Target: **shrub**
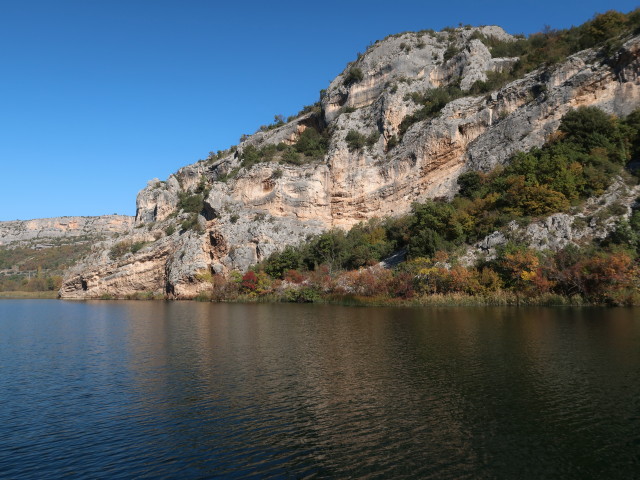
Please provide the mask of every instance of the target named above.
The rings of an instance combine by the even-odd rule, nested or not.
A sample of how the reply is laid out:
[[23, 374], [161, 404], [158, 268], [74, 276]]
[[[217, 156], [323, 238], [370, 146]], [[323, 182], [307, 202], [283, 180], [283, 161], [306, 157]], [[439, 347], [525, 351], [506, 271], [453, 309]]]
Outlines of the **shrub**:
[[596, 149], [601, 148], [606, 150], [606, 156], [609, 160], [620, 163], [626, 163], [629, 159], [628, 148], [624, 140], [624, 134], [618, 121], [613, 117], [608, 115], [596, 107], [581, 107], [568, 113], [562, 119], [559, 130], [566, 134], [566, 140], [577, 146], [582, 151], [586, 153], [592, 152]]
[[115, 260], [130, 252], [131, 250], [131, 241], [120, 241], [113, 245], [109, 252], [109, 257], [111, 260]]
[[380, 134], [378, 130], [373, 130], [366, 138], [366, 145], [370, 148], [372, 148], [378, 141], [380, 137]]
[[282, 278], [283, 274], [288, 271], [294, 271], [300, 268], [302, 264], [302, 255], [299, 250], [291, 246], [287, 246], [283, 251], [274, 253], [264, 262], [263, 267], [266, 273], [275, 278]]
[[316, 130], [312, 128], [306, 128], [302, 133], [294, 146], [295, 151], [308, 157], [322, 158], [327, 153], [328, 147], [328, 137], [322, 135]]
[[351, 67], [344, 78], [343, 83], [345, 86], [349, 86], [355, 83], [362, 81], [364, 77], [364, 75], [361, 69], [357, 67]]
[[[566, 210], [573, 204], [605, 189], [622, 170], [622, 165], [611, 160], [619, 158], [639, 136], [638, 120], [632, 115], [627, 120], [619, 121], [600, 113], [579, 110], [562, 121], [563, 131], [543, 147], [514, 155], [505, 167], [499, 167], [488, 173], [466, 172], [459, 177], [460, 192], [451, 201], [435, 200], [413, 204], [410, 216], [359, 223], [348, 232], [331, 230], [307, 239], [306, 243], [271, 256], [263, 264], [265, 272], [275, 278], [287, 275], [324, 292], [333, 291], [343, 282], [348, 293], [375, 294], [384, 293], [409, 299], [415, 292], [489, 295], [504, 289], [527, 296], [558, 294], [568, 296], [581, 295], [590, 301], [617, 304], [630, 304], [638, 301], [637, 285], [640, 280], [636, 258], [640, 244], [640, 211], [634, 212], [629, 221], [620, 220], [616, 229], [598, 249], [573, 252], [569, 249], [550, 256], [512, 245], [501, 249], [496, 260], [481, 264], [478, 269], [456, 266], [455, 253], [463, 243], [477, 240], [515, 220], [520, 224], [531, 221], [531, 216], [540, 216]], [[407, 248], [409, 261], [400, 265], [394, 276], [380, 284], [368, 273], [334, 274], [343, 269], [355, 269], [372, 265], [401, 248]], [[606, 218], [624, 213], [623, 208], [601, 209]], [[356, 132], [350, 139], [359, 140], [366, 137]], [[607, 265], [608, 260], [618, 270], [619, 276]], [[300, 274], [305, 268], [312, 272]]]
[[287, 149], [289, 150], [286, 150], [282, 157], [282, 161], [289, 164], [298, 165], [302, 164], [301, 158], [299, 153], [292, 149]]
[[191, 194], [187, 192], [179, 192], [178, 209], [183, 211], [186, 213], [198, 213], [202, 211], [203, 207], [203, 201], [204, 199], [202, 194]]
[[347, 134], [345, 138], [349, 151], [358, 151], [362, 149], [365, 145], [367, 141], [367, 137], [355, 130], [350, 130]]
[[133, 243], [130, 248], [131, 253], [135, 254], [136, 253], [142, 249], [146, 244], [146, 242], [140, 241]]
[[422, 105], [422, 107], [412, 114], [405, 117], [402, 121], [399, 127], [400, 136], [403, 136], [412, 124], [435, 117], [448, 103], [464, 95], [458, 85], [450, 85], [450, 86], [431, 89], [421, 95], [417, 93], [409, 96], [414, 102]]
[[164, 231], [167, 236], [171, 236], [176, 230], [174, 225], [170, 225], [166, 227]]
[[387, 152], [391, 150], [399, 144], [398, 138], [396, 135], [392, 135], [387, 141], [386, 148]]
[[[511, 80], [512, 80], [512, 76], [507, 72], [496, 72], [491, 71], [486, 72], [487, 80], [483, 81], [478, 79], [471, 87], [468, 93], [474, 95], [486, 93], [499, 89]], [[535, 85], [534, 88], [534, 96], [537, 96], [543, 92], [543, 86], [546, 90], [546, 86]]]
[[462, 174], [458, 177], [457, 182], [459, 186], [459, 195], [463, 197], [470, 198], [474, 198], [479, 192], [481, 186], [485, 183], [483, 176], [480, 172], [474, 171], [469, 171]]
[[455, 44], [451, 43], [450, 43], [445, 51], [443, 55], [443, 59], [445, 62], [457, 55], [461, 50], [460, 48], [455, 46]]
[[198, 233], [203, 233], [203, 229], [200, 225], [198, 218], [199, 217], [197, 213], [191, 213], [188, 218], [187, 218], [181, 222], [181, 230], [184, 231], [192, 230]]
[[244, 168], [249, 169], [255, 164], [261, 161], [261, 157], [260, 153], [257, 148], [253, 145], [246, 145], [243, 150], [240, 156], [241, 162], [241, 166]]
[[303, 288], [291, 289], [287, 289], [284, 293], [284, 298], [287, 302], [298, 303], [311, 303], [316, 302], [320, 300], [320, 294], [318, 290], [312, 287], [301, 287]]
[[482, 40], [490, 49], [492, 56], [497, 57], [519, 57], [519, 61], [515, 64], [509, 73], [511, 78], [517, 78], [543, 65], [556, 63], [581, 50], [599, 45], [605, 46], [604, 55], [610, 56], [611, 49], [616, 47], [615, 38], [625, 34], [634, 32], [640, 23], [637, 9], [626, 15], [613, 11], [598, 15], [591, 20], [579, 26], [564, 30], [552, 30], [547, 28], [543, 31], [515, 41], [501, 41], [492, 37], [486, 37]]
[[237, 167], [233, 169], [228, 171], [227, 173], [218, 175], [217, 180], [221, 182], [226, 182], [230, 179], [235, 178], [235, 177], [238, 173], [241, 167]]
[[257, 276], [255, 272], [249, 269], [242, 277], [241, 286], [243, 291], [251, 293], [256, 291], [258, 286], [258, 280]]
[[286, 282], [298, 284], [302, 283], [305, 279], [304, 275], [302, 273], [295, 269], [290, 269], [284, 273], [283, 278]]
[[[302, 108], [297, 114], [288, 118], [287, 121], [291, 121], [300, 116], [309, 113], [313, 113], [317, 114], [321, 113], [321, 104], [319, 101], [311, 105], [307, 105]], [[321, 97], [322, 95], [322, 90], [321, 92]]]

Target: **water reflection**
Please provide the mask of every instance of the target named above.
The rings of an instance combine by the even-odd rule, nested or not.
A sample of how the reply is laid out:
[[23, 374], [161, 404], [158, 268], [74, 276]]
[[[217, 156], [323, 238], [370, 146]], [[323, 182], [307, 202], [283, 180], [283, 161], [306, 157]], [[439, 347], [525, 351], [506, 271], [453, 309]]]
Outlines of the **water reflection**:
[[[510, 308], [446, 309], [351, 308], [301, 305], [219, 305], [173, 302], [52, 302], [43, 310], [40, 302], [0, 303], [1, 367], [29, 373], [33, 381], [25, 384], [18, 375], [8, 376], [8, 387], [0, 400], [12, 410], [1, 415], [0, 442], [19, 445], [10, 457], [0, 456], [0, 465], [14, 478], [75, 473], [81, 476], [179, 476], [184, 478], [261, 476], [499, 478], [631, 478], [639, 469], [640, 419], [640, 316], [637, 310]], [[37, 422], [28, 416], [33, 409], [42, 413]], [[37, 434], [44, 440], [34, 443], [29, 437]], [[17, 408], [14, 396], [27, 403]]]

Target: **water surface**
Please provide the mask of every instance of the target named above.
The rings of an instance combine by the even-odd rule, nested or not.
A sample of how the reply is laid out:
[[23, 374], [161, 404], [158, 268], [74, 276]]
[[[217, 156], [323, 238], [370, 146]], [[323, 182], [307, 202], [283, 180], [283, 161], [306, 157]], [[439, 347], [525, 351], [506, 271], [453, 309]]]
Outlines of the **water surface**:
[[0, 305], [0, 477], [16, 479], [51, 478], [404, 478], [637, 478], [640, 467], [640, 309], [471, 308], [455, 309], [356, 308], [306, 305], [222, 305], [187, 302], [71, 302], [40, 300], [1, 300]]

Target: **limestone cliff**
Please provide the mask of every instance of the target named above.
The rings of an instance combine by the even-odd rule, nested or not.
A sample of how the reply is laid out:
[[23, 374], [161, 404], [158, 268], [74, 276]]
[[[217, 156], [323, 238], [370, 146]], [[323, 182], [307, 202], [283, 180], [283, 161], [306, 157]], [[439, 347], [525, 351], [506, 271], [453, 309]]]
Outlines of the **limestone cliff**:
[[[285, 124], [256, 133], [232, 149], [183, 168], [164, 181], [153, 180], [138, 194], [135, 226], [126, 237], [109, 241], [69, 272], [59, 293], [65, 298], [88, 298], [106, 295], [122, 296], [139, 291], [165, 293], [176, 298], [189, 298], [206, 287], [197, 279], [202, 272], [226, 273], [234, 269], [242, 270], [286, 245], [302, 242], [307, 236], [334, 227], [346, 228], [371, 217], [406, 213], [413, 202], [431, 197], [452, 196], [458, 175], [467, 169], [488, 170], [504, 162], [516, 151], [542, 145], [557, 128], [562, 116], [575, 106], [596, 106], [615, 115], [625, 115], [640, 106], [640, 37], [630, 37], [613, 53], [585, 49], [556, 65], [536, 70], [484, 96], [468, 94], [448, 103], [436, 117], [403, 126], [403, 121], [420, 108], [413, 99], [437, 87], [455, 85], [466, 93], [477, 80], [487, 80], [487, 74], [509, 68], [518, 58], [493, 58], [481, 37], [510, 42], [513, 38], [498, 27], [478, 27], [441, 32], [405, 33], [376, 42], [329, 85], [321, 100], [321, 111], [301, 114]], [[249, 150], [295, 144], [307, 128], [321, 131], [329, 138], [325, 157], [297, 165], [267, 161], [250, 165], [243, 161]], [[205, 198], [196, 218], [179, 206], [187, 195], [200, 195]], [[353, 131], [368, 139], [367, 147], [351, 149], [346, 137]]]
[[61, 217], [27, 220], [4, 221], [0, 222], [0, 246], [17, 245], [27, 245], [38, 248], [45, 248], [51, 244], [63, 242], [68, 243], [81, 238], [93, 238], [125, 233], [133, 227], [134, 218], [122, 215], [105, 215], [93, 217]]
[[58, 276], [70, 265], [74, 264], [94, 248], [99, 248], [100, 242], [126, 234], [133, 228], [134, 218], [120, 215], [107, 215], [95, 217], [63, 217], [27, 220], [6, 221], [0, 222], [0, 283], [3, 288], [15, 288], [23, 278], [29, 279], [34, 275], [45, 277]]

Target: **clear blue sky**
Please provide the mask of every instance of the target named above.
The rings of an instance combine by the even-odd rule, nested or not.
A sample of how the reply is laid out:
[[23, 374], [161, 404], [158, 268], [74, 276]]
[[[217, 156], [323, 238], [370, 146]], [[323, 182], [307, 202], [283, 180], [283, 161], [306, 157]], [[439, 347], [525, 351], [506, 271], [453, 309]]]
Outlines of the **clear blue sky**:
[[261, 124], [270, 123], [275, 114], [291, 115], [316, 100], [321, 89], [370, 43], [392, 33], [461, 24], [498, 24], [511, 33], [533, 33], [548, 25], [557, 29], [580, 24], [596, 13], [612, 9], [628, 12], [637, 5], [632, 1], [605, 0], [559, 1], [370, 1], [286, 1], [270, 2], [175, 0], [0, 0], [0, 221], [68, 215], [135, 214], [135, 196], [151, 177], [165, 178], [180, 167], [205, 157], [210, 150], [224, 149], [236, 143], [241, 134], [254, 132]]

